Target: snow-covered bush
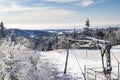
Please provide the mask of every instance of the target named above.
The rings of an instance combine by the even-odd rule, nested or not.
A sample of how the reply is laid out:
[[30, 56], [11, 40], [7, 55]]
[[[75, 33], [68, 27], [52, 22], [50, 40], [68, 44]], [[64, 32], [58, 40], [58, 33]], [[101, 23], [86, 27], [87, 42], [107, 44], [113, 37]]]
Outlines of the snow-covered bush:
[[10, 41], [6, 39], [2, 41], [0, 48], [0, 80], [51, 80], [56, 73], [58, 71], [51, 65], [53, 64], [49, 63], [49, 60], [48, 60], [42, 56], [39, 52], [35, 53], [34, 54], [32, 50], [31, 50], [25, 46], [19, 43], [15, 45], [14, 46], [14, 42], [10, 42]]

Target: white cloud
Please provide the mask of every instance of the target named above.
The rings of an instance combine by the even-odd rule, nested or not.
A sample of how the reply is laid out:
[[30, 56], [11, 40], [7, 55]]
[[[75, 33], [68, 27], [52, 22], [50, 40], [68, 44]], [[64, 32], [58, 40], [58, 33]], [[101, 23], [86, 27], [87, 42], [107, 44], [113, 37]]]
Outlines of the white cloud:
[[[71, 11], [67, 10], [59, 10], [47, 8], [42, 8], [44, 7], [38, 8], [30, 8], [26, 7], [26, 9], [24, 6], [24, 10], [22, 7], [17, 7], [19, 8], [15, 8], [14, 11], [19, 11], [20, 10], [21, 11], [25, 11], [20, 13], [20, 11], [19, 14], [17, 14], [7, 17], [9, 18], [8, 21], [12, 23], [14, 22], [15, 24], [15, 22], [18, 23], [40, 23], [38, 22], [44, 23], [46, 23], [55, 22], [53, 23], [57, 22], [55, 23], [60, 22], [65, 22], [69, 21], [68, 18], [72, 18], [73, 15], [75, 15], [75, 13]], [[9, 8], [8, 11], [10, 10]]]
[[82, 0], [80, 3], [81, 6], [85, 7], [90, 5], [94, 3], [94, 1], [92, 0]]
[[[58, 24], [59, 25], [68, 23], [68, 24], [70, 23], [71, 25], [73, 21], [74, 24], [76, 18], [78, 18], [78, 14], [76, 12], [68, 10], [60, 9], [59, 10], [54, 8], [46, 7], [28, 7], [17, 5], [12, 5], [9, 7], [4, 7], [2, 8], [0, 13], [5, 14], [7, 15], [3, 16], [5, 15], [0, 15], [1, 20], [5, 22], [7, 24], [23, 24], [25, 27], [27, 24], [32, 25], [34, 24], [36, 26], [37, 24], [37, 26], [41, 25], [42, 27], [42, 25], [47, 26], [48, 29], [48, 24], [52, 26], [57, 26], [54, 24]], [[14, 14], [12, 13], [17, 12]], [[12, 25], [15, 26], [17, 25]]]
[[[10, 24], [10, 26], [11, 27], [15, 27], [19, 28], [19, 27], [26, 29], [26, 28], [31, 29], [38, 29], [36, 28], [40, 29], [55, 28], [57, 29], [58, 27], [61, 28], [72, 28], [75, 26], [80, 26], [78, 25], [85, 26], [84, 23], [85, 23], [84, 21], [86, 17], [89, 17], [89, 16], [87, 13], [83, 14], [79, 12], [71, 10], [62, 9], [54, 8], [54, 6], [50, 7], [43, 7], [27, 6], [17, 5], [19, 4], [15, 2], [11, 2], [13, 3], [9, 3], [11, 4], [7, 6], [1, 6], [0, 4], [0, 20], [1, 20], [6, 23], [4, 24]], [[86, 6], [90, 6], [91, 4], [95, 4], [97, 0], [96, 1], [90, 0], [48, 0], [46, 1], [51, 1], [64, 3], [68, 2], [77, 1], [74, 3], [72, 4], [79, 4], [77, 3], [76, 2], [79, 2], [81, 6], [86, 7]], [[97, 24], [95, 25], [103, 24], [102, 21], [100, 24], [99, 22], [93, 23], [96, 21], [94, 21], [90, 24], [92, 25]], [[116, 23], [120, 24], [119, 22], [114, 22], [116, 21], [109, 22], [108, 20], [108, 23], [113, 23], [118, 24]], [[11, 0], [13, 1], [17, 1], [17, 2], [21, 0]], [[0, 0], [0, 2], [2, 1], [6, 1], [4, 0]], [[104, 24], [107, 24], [106, 21]], [[91, 18], [92, 15], [90, 15]], [[5, 27], [9, 26], [9, 25], [8, 25]], [[31, 0], [26, 0], [29, 1]], [[34, 28], [32, 27], [35, 26]], [[72, 25], [73, 27], [71, 27]]]
[[52, 2], [61, 3], [65, 3], [77, 1], [78, 0], [46, 0], [46, 2]]
[[29, 10], [27, 7], [27, 9], [21, 6], [17, 5], [12, 5], [10, 6], [5, 6], [0, 8], [1, 13], [8, 12], [13, 12], [20, 11], [24, 11]]
[[0, 2], [3, 2], [5, 0], [0, 0]]
[[100, 22], [96, 21], [98, 22], [92, 22], [91, 26], [92, 25], [97, 26], [102, 26], [102, 25], [107, 27], [112, 26], [114, 27], [114, 25], [120, 25], [120, 21], [106, 21], [102, 22], [98, 21]]
[[71, 23], [67, 24], [68, 23], [64, 24], [6, 24], [4, 25], [8, 27], [6, 28], [16, 28], [23, 29], [27, 29], [31, 30], [29, 29], [34, 30], [43, 29], [41, 30], [48, 29], [73, 29], [74, 27], [79, 29], [82, 28], [83, 25], [79, 24], [81, 23], [72, 24], [74, 23], [69, 24]]

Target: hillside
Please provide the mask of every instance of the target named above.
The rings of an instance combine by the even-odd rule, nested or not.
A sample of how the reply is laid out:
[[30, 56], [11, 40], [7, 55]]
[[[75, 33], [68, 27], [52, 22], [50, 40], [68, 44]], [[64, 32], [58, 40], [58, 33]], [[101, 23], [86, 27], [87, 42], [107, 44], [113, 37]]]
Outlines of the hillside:
[[[67, 51], [64, 49], [49, 51], [34, 51], [29, 48], [27, 48], [25, 44], [22, 44], [20, 43], [14, 46], [12, 43], [10, 46], [10, 41], [4, 40], [3, 41], [0, 47], [0, 72], [1, 72], [0, 76], [0, 80], [4, 79], [5, 80], [57, 80], [58, 78], [62, 78], [59, 80], [64, 80], [65, 76], [66, 75], [62, 75], [64, 71], [66, 56]], [[93, 68], [102, 67], [101, 65], [101, 55], [99, 50], [94, 50], [86, 49], [82, 50], [78, 49], [70, 49], [69, 57], [68, 62], [67, 73], [66, 78], [68, 78], [68, 80], [84, 80], [82, 72], [83, 74], [84, 70], [84, 66], [85, 64], [87, 68]], [[117, 62], [114, 56], [116, 56], [117, 59], [119, 59], [120, 57], [119, 51], [120, 52], [119, 46], [114, 46], [116, 47], [113, 47], [111, 51], [112, 51], [111, 58], [112, 66], [118, 66]], [[112, 71], [116, 74], [117, 68], [115, 68], [113, 67]], [[114, 76], [113, 75], [114, 79], [118, 77]], [[113, 56], [112, 54], [113, 54], [115, 55]], [[98, 70], [102, 70], [102, 68], [101, 69]], [[98, 78], [99, 80], [99, 77]]]

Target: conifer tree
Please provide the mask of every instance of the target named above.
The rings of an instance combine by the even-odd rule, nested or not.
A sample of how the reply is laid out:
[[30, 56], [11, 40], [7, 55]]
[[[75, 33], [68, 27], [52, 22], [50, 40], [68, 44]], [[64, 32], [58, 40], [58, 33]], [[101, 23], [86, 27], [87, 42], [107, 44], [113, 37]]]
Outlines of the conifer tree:
[[4, 38], [6, 36], [5, 29], [3, 22], [1, 22], [0, 25], [0, 38]]

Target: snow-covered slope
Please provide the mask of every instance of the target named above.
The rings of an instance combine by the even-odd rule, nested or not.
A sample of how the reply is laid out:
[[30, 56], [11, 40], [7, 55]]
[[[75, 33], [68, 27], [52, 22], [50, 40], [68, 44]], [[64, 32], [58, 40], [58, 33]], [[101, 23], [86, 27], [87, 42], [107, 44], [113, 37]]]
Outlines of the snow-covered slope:
[[[60, 74], [63, 74], [65, 65], [66, 55], [67, 51], [64, 49], [60, 50], [48, 51], [45, 52], [41, 51], [42, 52], [37, 51], [33, 51], [28, 48], [23, 44], [18, 43], [18, 44], [14, 46], [14, 43], [10, 44], [12, 43], [8, 40], [4, 40], [2, 44], [1, 42], [0, 49], [0, 80], [55, 80], [56, 76], [63, 76]], [[70, 49], [69, 57], [68, 60], [67, 75], [71, 76], [69, 80], [84, 80], [82, 72], [83, 74], [84, 70], [84, 66], [86, 65], [87, 68], [100, 67], [102, 67], [101, 59], [101, 55], [99, 50], [89, 50], [83, 49], [85, 50], [74, 49]], [[112, 66], [114, 66], [118, 65], [116, 60], [115, 57], [119, 60], [120, 56], [119, 52], [120, 52], [119, 46], [117, 47], [113, 47], [111, 51], [112, 52], [111, 56], [112, 60]], [[114, 67], [112, 71], [116, 71], [117, 73], [117, 69], [115, 68]], [[65, 79], [60, 79], [63, 80]], [[113, 55], [114, 54], [114, 56]]]
[[[100, 50], [85, 50], [71, 49], [69, 54], [68, 65], [67, 70], [67, 74], [72, 76], [72, 80], [76, 79], [77, 80], [77, 79], [84, 80], [82, 72], [83, 73], [84, 71], [84, 66], [86, 66], [88, 68], [97, 68], [100, 70], [97, 70], [102, 72], [103, 71], [102, 66], [101, 55]], [[64, 70], [66, 57], [67, 51], [65, 50], [56, 50], [54, 51], [44, 52], [40, 52], [41, 55], [44, 55], [48, 60], [49, 58], [49, 61], [55, 64], [56, 66], [57, 64], [56, 68], [57, 67], [60, 74], [63, 74]], [[119, 51], [120, 53], [120, 49], [114, 48], [111, 51], [111, 60], [112, 66], [117, 66], [118, 64], [118, 63], [115, 58], [116, 57], [119, 61], [120, 56]], [[118, 69], [117, 71], [117, 67], [113, 67], [113, 70], [111, 70], [115, 73], [117, 73]], [[115, 78], [117, 77], [116, 75]]]

